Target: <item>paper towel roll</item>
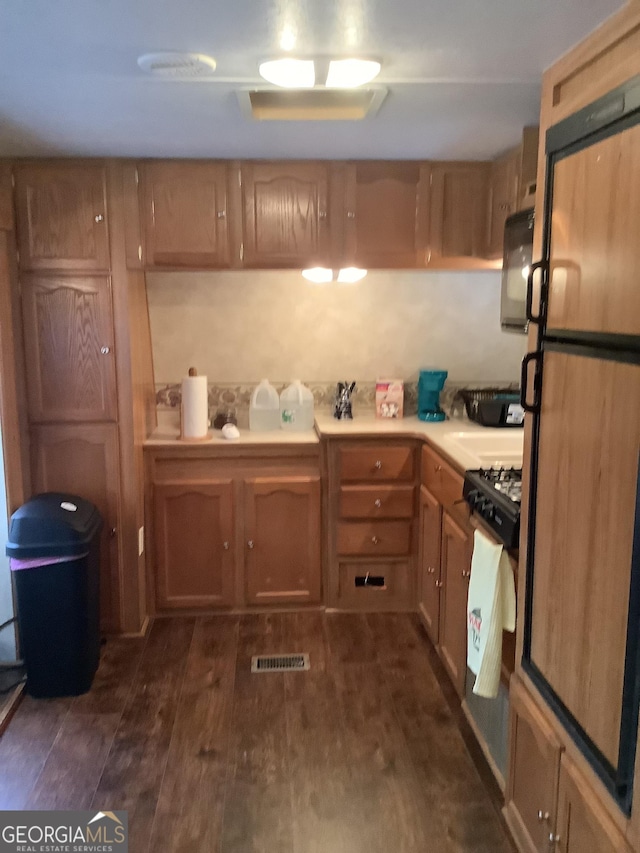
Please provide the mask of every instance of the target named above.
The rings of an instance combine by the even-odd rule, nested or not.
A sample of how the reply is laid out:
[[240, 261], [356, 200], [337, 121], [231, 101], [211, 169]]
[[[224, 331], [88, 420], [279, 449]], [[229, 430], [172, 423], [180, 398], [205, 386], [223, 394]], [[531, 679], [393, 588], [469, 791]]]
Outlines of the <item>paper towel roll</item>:
[[182, 393], [181, 416], [182, 423], [181, 436], [182, 440], [199, 440], [208, 438], [208, 407], [207, 376], [187, 376], [182, 381]]

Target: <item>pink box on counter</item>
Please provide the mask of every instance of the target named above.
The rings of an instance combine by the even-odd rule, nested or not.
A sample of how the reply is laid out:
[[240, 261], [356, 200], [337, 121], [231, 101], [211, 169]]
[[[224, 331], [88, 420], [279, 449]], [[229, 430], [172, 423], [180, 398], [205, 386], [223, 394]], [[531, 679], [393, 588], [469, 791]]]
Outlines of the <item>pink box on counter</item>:
[[391, 379], [392, 380], [382, 379], [376, 381], [376, 416], [380, 418], [403, 418], [404, 384], [403, 380]]

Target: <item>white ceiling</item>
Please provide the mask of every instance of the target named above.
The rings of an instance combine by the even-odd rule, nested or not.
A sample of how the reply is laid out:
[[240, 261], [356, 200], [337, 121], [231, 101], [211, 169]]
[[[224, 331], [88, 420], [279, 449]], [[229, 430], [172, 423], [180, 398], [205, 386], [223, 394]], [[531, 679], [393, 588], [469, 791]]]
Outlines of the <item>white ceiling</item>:
[[[0, 0], [0, 155], [58, 155], [179, 157], [368, 158], [488, 158], [518, 142], [522, 126], [537, 123], [541, 72], [625, 3], [621, 0], [224, 0]], [[359, 122], [255, 122], [244, 118], [234, 92], [240, 87], [260, 85], [258, 61], [284, 54], [278, 44], [285, 28], [295, 34], [296, 46], [291, 56], [361, 55], [382, 59], [383, 69], [378, 81], [390, 90], [377, 117]], [[139, 54], [158, 50], [194, 51], [215, 56], [218, 66], [215, 75], [207, 81], [168, 81], [147, 77], [135, 64]]]

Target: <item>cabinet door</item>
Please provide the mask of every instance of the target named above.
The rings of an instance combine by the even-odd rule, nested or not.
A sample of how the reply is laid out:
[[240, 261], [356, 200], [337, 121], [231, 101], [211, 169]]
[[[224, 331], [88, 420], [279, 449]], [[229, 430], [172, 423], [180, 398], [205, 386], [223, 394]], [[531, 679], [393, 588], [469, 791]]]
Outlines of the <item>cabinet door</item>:
[[276, 163], [244, 163], [241, 170], [244, 220], [243, 237], [244, 241], [243, 266], [250, 267], [294, 268], [331, 265], [328, 206], [328, 168], [323, 163], [299, 163], [280, 162]]
[[55, 491], [77, 495], [90, 501], [98, 507], [104, 521], [101, 537], [100, 596], [101, 628], [106, 631], [118, 631], [120, 624], [120, 592], [118, 551], [119, 483], [119, 457], [116, 425], [107, 424], [71, 425], [33, 426], [31, 434], [32, 472], [34, 493]]
[[490, 178], [489, 203], [488, 242], [486, 256], [490, 258], [502, 258], [503, 254], [504, 234], [504, 228], [507, 217], [516, 212], [518, 201], [519, 169], [521, 154], [520, 146], [492, 164]]
[[441, 572], [440, 564], [441, 548], [442, 507], [423, 485], [420, 492], [420, 542], [419, 573], [419, 608], [426, 629], [433, 643], [437, 645], [439, 640], [439, 631]]
[[567, 755], [563, 753], [561, 761], [558, 798], [558, 818], [556, 830], [557, 853], [627, 853], [629, 849], [624, 838], [604, 809], [595, 793]]
[[58, 165], [53, 166], [37, 165], [23, 165], [16, 167], [16, 204], [18, 224], [18, 242], [21, 269], [29, 270], [109, 271], [109, 253], [104, 168], [99, 165]]
[[[554, 834], [556, 812], [558, 777], [562, 746], [550, 726], [532, 700], [519, 684], [515, 684], [510, 693], [510, 740], [509, 767], [505, 800], [505, 816], [520, 849], [529, 853], [548, 853], [552, 848], [549, 837]], [[591, 850], [587, 845], [584, 850]]]
[[414, 268], [423, 265], [426, 242], [418, 227], [418, 211], [420, 180], [420, 162], [349, 163], [346, 175], [345, 264], [368, 268]]
[[156, 571], [156, 602], [160, 610], [180, 608], [216, 607], [233, 605], [234, 576], [233, 484], [231, 480], [204, 481], [187, 481], [156, 484], [153, 488], [155, 567]]
[[144, 166], [145, 225], [147, 266], [159, 268], [177, 267], [208, 268], [229, 268], [231, 261], [228, 218], [228, 168], [226, 163], [156, 162]]
[[431, 181], [429, 231], [429, 265], [468, 265], [469, 259], [481, 259], [485, 255], [488, 173], [488, 163], [448, 163], [431, 163]]
[[116, 419], [116, 391], [110, 278], [100, 276], [58, 276], [24, 275], [22, 281], [23, 317], [29, 410], [31, 422], [54, 421], [107, 421]]
[[462, 697], [464, 693], [466, 672], [467, 602], [473, 538], [470, 531], [461, 528], [446, 511], [443, 518], [441, 571], [442, 577], [439, 636], [441, 656], [458, 693]]
[[248, 478], [245, 482], [246, 591], [248, 603], [265, 604], [284, 602], [317, 603], [321, 597], [320, 489], [320, 480], [318, 476]]

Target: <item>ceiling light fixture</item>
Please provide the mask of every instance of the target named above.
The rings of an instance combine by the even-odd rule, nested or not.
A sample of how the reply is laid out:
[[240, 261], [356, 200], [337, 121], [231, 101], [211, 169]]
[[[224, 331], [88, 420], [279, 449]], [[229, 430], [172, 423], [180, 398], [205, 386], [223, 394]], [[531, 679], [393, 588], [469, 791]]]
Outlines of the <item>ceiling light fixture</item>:
[[259, 65], [259, 73], [266, 80], [274, 85], [285, 88], [312, 88], [315, 84], [315, 66], [313, 61], [288, 58], [265, 61]]
[[313, 283], [320, 284], [335, 281], [342, 283], [354, 283], [364, 278], [367, 274], [367, 270], [353, 267], [344, 268], [337, 270], [333, 270], [329, 268], [316, 267], [302, 270], [302, 276], [309, 281]]
[[380, 73], [381, 63], [377, 61], [351, 58], [351, 59], [330, 60], [329, 69], [325, 85], [329, 88], [356, 88], [371, 81]]

